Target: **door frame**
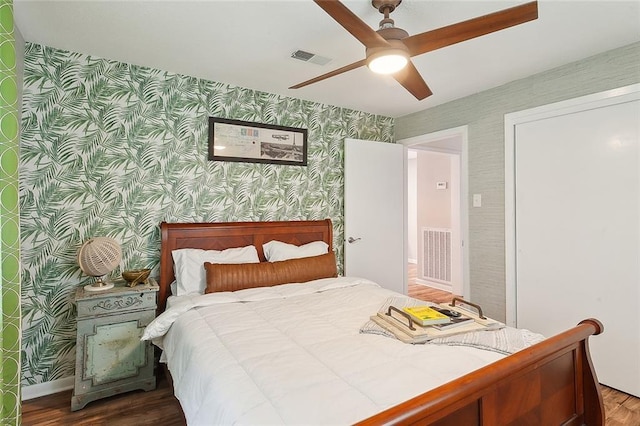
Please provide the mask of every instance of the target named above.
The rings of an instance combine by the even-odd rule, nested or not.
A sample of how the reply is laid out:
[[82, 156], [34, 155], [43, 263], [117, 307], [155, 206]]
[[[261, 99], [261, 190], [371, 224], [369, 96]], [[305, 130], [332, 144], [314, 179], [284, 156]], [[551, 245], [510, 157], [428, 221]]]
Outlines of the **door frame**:
[[[458, 223], [460, 230], [461, 249], [460, 254], [461, 267], [462, 291], [460, 295], [464, 297], [469, 297], [470, 293], [470, 285], [469, 278], [470, 274], [469, 259], [469, 238], [468, 183], [468, 126], [464, 125], [413, 137], [405, 138], [396, 142], [403, 145], [410, 149], [420, 149], [420, 150], [454, 154], [458, 154], [460, 159], [460, 165], [459, 169], [460, 173], [459, 179], [460, 183], [459, 217], [453, 217], [452, 220]], [[431, 144], [455, 137], [459, 137], [461, 141], [461, 150], [459, 151], [440, 147], [428, 146]], [[408, 243], [408, 233], [405, 234], [406, 246]]]
[[505, 114], [505, 233], [505, 271], [506, 325], [517, 326], [517, 298], [516, 213], [515, 162], [515, 130], [517, 125], [539, 120], [620, 103], [640, 97], [640, 84], [634, 84], [614, 89], [512, 113]]

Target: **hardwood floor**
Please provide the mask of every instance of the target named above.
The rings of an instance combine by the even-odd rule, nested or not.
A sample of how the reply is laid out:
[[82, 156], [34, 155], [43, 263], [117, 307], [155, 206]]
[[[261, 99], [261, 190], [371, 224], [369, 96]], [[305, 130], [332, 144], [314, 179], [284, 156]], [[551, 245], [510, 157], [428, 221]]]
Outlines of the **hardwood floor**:
[[409, 264], [407, 278], [408, 276], [408, 295], [417, 299], [439, 303], [443, 303], [450, 302], [453, 296], [452, 293], [440, 290], [420, 284], [416, 282], [417, 275], [416, 264]]
[[605, 409], [606, 417], [605, 426], [640, 425], [640, 399], [627, 394], [605, 386], [601, 386]]
[[162, 371], [157, 376], [157, 386], [156, 390], [146, 392], [142, 391], [135, 391], [107, 398], [89, 403], [82, 409], [74, 412], [70, 411], [71, 390], [23, 402], [22, 409], [22, 426], [52, 426], [56, 425], [93, 426], [141, 426], [145, 425], [180, 426], [186, 425], [179, 403], [173, 396], [173, 392]]
[[[137, 391], [115, 396], [90, 403], [83, 409], [75, 412], [70, 411], [71, 390], [27, 401], [22, 404], [22, 424], [26, 426], [82, 425], [101, 426], [143, 426], [147, 425], [182, 426], [186, 424], [178, 402], [173, 396], [172, 389], [161, 371], [158, 375], [158, 385], [156, 390], [147, 392]], [[606, 426], [640, 426], [640, 399], [604, 386], [602, 386], [606, 417]], [[452, 294], [415, 283], [415, 267], [409, 269], [409, 295], [416, 298], [441, 303], [451, 301]]]

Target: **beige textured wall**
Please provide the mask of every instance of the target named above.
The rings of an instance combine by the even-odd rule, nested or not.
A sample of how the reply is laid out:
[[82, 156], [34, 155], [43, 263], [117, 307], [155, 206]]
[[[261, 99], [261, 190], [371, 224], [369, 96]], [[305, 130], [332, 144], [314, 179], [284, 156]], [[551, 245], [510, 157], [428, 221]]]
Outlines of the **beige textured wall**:
[[620, 48], [500, 86], [459, 100], [396, 119], [396, 140], [407, 138], [464, 125], [469, 125], [468, 159], [469, 179], [469, 207], [473, 193], [482, 193], [482, 208], [469, 208], [469, 234], [471, 299], [482, 305], [488, 315], [501, 320], [505, 320], [504, 184], [504, 115], [509, 113], [603, 91], [640, 82], [640, 42]]
[[450, 182], [451, 162], [449, 155], [424, 151], [418, 151], [418, 157], [417, 180], [417, 189], [419, 196], [417, 201], [418, 207], [418, 229], [427, 226], [441, 228], [450, 228], [451, 224], [451, 195], [450, 186], [444, 190], [439, 190], [435, 187], [437, 182]]
[[[450, 186], [451, 174], [451, 159], [449, 155], [425, 151], [418, 151], [417, 184], [417, 200], [418, 262], [418, 277], [423, 278], [423, 264], [424, 254], [421, 231], [423, 227], [451, 228], [451, 190]], [[448, 182], [447, 189], [439, 191], [436, 187], [436, 182]]]

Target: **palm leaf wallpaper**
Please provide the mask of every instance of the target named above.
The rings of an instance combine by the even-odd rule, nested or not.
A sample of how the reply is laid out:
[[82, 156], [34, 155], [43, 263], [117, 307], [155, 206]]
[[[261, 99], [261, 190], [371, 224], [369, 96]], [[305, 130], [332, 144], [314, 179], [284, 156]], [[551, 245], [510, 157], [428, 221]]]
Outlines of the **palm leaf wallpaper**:
[[[78, 267], [75, 258], [81, 243], [94, 236], [110, 236], [121, 243], [124, 257], [120, 268], [157, 268], [159, 260], [159, 222], [164, 221], [178, 222], [281, 220], [332, 218], [338, 259], [342, 259], [343, 223], [343, 144], [345, 137], [392, 142], [394, 119], [257, 91], [28, 43], [26, 47], [20, 155], [20, 197], [23, 337], [22, 381], [26, 386], [74, 375], [76, 311], [72, 300], [76, 288], [89, 282]], [[207, 161], [208, 116], [228, 118], [308, 129], [308, 167]]]

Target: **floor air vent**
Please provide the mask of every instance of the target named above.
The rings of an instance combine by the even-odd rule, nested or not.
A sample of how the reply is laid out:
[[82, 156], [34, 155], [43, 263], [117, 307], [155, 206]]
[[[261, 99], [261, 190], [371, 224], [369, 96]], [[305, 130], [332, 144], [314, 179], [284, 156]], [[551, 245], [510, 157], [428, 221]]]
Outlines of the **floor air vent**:
[[423, 240], [423, 277], [428, 280], [431, 280], [451, 284], [451, 229], [422, 228]]

